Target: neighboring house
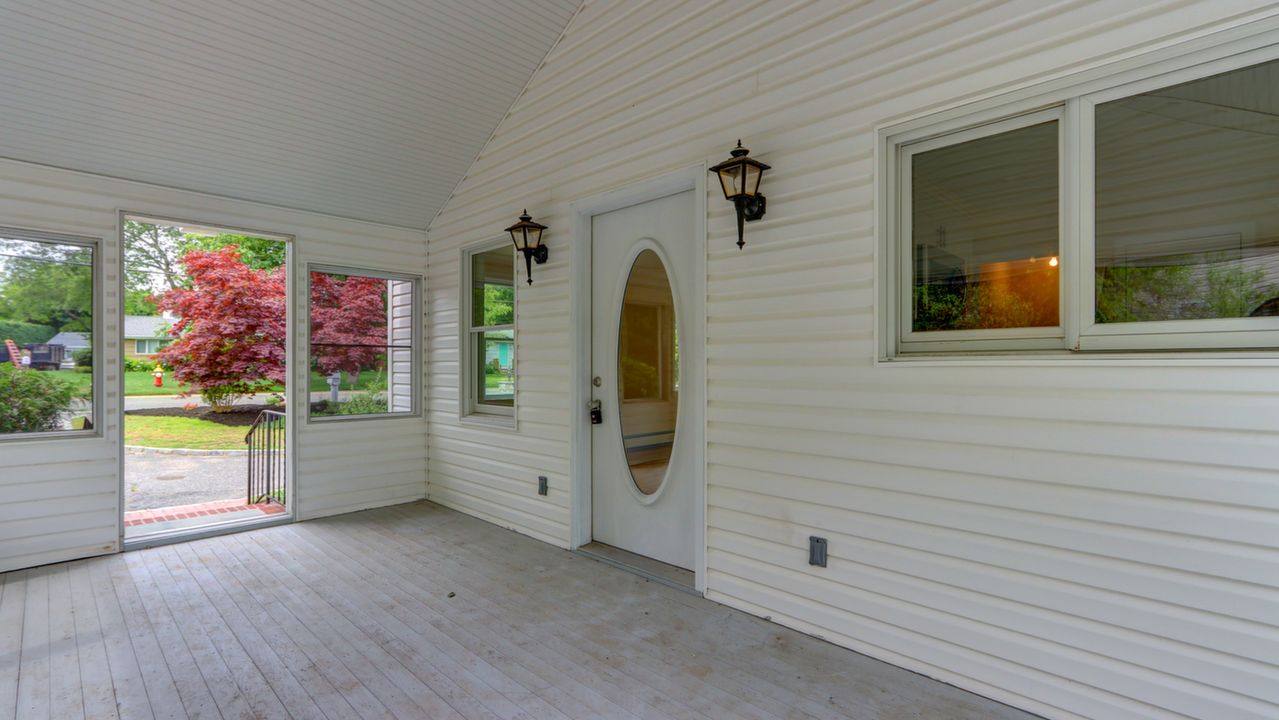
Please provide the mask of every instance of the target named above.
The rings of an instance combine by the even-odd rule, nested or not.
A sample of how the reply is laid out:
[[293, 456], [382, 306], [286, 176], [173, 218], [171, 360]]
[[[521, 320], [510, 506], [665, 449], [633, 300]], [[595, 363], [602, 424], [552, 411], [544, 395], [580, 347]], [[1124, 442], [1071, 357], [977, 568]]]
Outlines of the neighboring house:
[[79, 332], [60, 332], [49, 340], [47, 344], [54, 345], [64, 345], [68, 356], [75, 351], [89, 348], [91, 344], [87, 335]]
[[64, 369], [75, 367], [73, 353], [90, 347], [91, 343], [89, 338], [86, 334], [78, 332], [60, 332], [48, 341], [48, 345], [62, 345], [66, 348], [61, 365]]
[[154, 356], [159, 350], [174, 340], [167, 333], [174, 320], [160, 316], [125, 316], [124, 333], [124, 353], [126, 358], [149, 358]]

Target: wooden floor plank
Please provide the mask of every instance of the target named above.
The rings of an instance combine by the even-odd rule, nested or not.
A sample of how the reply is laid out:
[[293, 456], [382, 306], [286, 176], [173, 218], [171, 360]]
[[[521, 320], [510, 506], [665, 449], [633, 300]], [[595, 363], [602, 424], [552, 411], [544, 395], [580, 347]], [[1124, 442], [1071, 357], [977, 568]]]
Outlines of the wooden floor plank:
[[0, 575], [0, 720], [51, 718], [414, 720], [425, 718], [496, 720], [717, 720], [825, 720], [942, 717], [957, 720], [1029, 720], [1026, 714], [581, 556], [569, 553], [430, 503], [416, 503]]
[[216, 612], [257, 670], [269, 684], [291, 716], [299, 718], [327, 718], [331, 720], [352, 720], [358, 716], [351, 707], [318, 672], [286, 635], [278, 630], [268, 639], [267, 635], [274, 627], [270, 621], [260, 624], [249, 616], [255, 604], [238, 604], [225, 590], [222, 582], [210, 568], [198, 559], [189, 545], [173, 545], [164, 549], [197, 584], [203, 597]]
[[[638, 683], [642, 683], [662, 697], [678, 702], [684, 710], [691, 710], [707, 718], [729, 711], [734, 717], [747, 718], [781, 717], [789, 713], [788, 708], [779, 705], [767, 710], [758, 706], [749, 687], [734, 687], [728, 692], [704, 682], [694, 675], [669, 673], [671, 659], [648, 654], [606, 624], [597, 623], [588, 615], [578, 611], [579, 600], [570, 596], [563, 596], [552, 602], [542, 602], [529, 592], [534, 588], [510, 577], [494, 578], [440, 553], [428, 559], [411, 549], [399, 556], [420, 558], [418, 569], [424, 571], [427, 565], [439, 565], [442, 576], [460, 579], [469, 586], [468, 602], [483, 603], [494, 616], [525, 620], [522, 624], [552, 643], [561, 643], [572, 637], [570, 645], [556, 645], [557, 651], [577, 657], [581, 665], [611, 667]], [[376, 530], [382, 537], [369, 537], [369, 542], [379, 546], [397, 542], [396, 536], [383, 527]], [[560, 611], [554, 614], [530, 614], [529, 608], [553, 607]], [[517, 603], [503, 605], [492, 601], [496, 597], [515, 599]], [[558, 586], [557, 579], [542, 572], [550, 587]], [[520, 583], [515, 593], [509, 582]], [[509, 553], [513, 549], [508, 546], [501, 550]], [[412, 572], [401, 567], [398, 572]], [[634, 612], [643, 617], [642, 609]]]
[[49, 654], [50, 668], [50, 713], [52, 717], [72, 720], [85, 717], [85, 712], [77, 633], [67, 565], [52, 566], [48, 575]]
[[[85, 716], [92, 719], [112, 720], [119, 717], [116, 696], [116, 690], [103, 632], [102, 624], [85, 560], [67, 565], [67, 580], [74, 618], [74, 631], [76, 636]], [[122, 687], [121, 692], [132, 692], [131, 688], [140, 688], [140, 675], [134, 674], [126, 679], [120, 678], [129, 688]], [[130, 672], [136, 673], [136, 662]]]
[[[294, 613], [303, 624], [314, 631], [352, 674], [396, 717], [407, 720], [423, 717], [458, 718], [458, 714], [427, 688], [413, 687], [423, 691], [417, 698], [405, 691], [402, 686], [414, 687], [407, 677], [407, 671], [395, 660], [352, 627], [349, 622], [288, 573], [272, 565], [270, 572], [257, 571], [254, 575], [263, 588]], [[227, 536], [214, 539], [214, 543], [224, 555], [241, 555], [254, 558], [259, 547], [239, 544], [237, 536]]]
[[[665, 703], [666, 699], [653, 694], [652, 688], [636, 683], [606, 663], [582, 662], [584, 656], [557, 637], [540, 633], [536, 622], [513, 624], [500, 612], [493, 612], [470, 599], [441, 606], [456, 612], [460, 622], [476, 628], [492, 628], [494, 632], [520, 639], [518, 643], [562, 676], [579, 677], [608, 701], [609, 705], [600, 711], [612, 717], [621, 712], [627, 712], [639, 717], [672, 717], [655, 706]], [[441, 587], [463, 589], [465, 584], [460, 577], [437, 576], [422, 580], [419, 588]], [[344, 542], [349, 542], [364, 528], [343, 525], [340, 529]], [[685, 708], [673, 708], [675, 717], [689, 716]], [[388, 571], [384, 574], [394, 575], [398, 572]], [[411, 569], [406, 577], [412, 575]]]
[[162, 596], [170, 611], [184, 619], [181, 627], [188, 644], [201, 662], [201, 671], [212, 690], [218, 689], [215, 698], [224, 717], [231, 718], [238, 717], [268, 720], [288, 720], [289, 714], [269, 683], [212, 606], [200, 588], [177, 562], [180, 570], [176, 573], [167, 561], [171, 556], [170, 548], [159, 548], [140, 557], [159, 587]]
[[[203, 720], [223, 717], [210, 690], [182, 636], [178, 623], [161, 600], [148, 574], [138, 566], [141, 558], [138, 553], [126, 553], [110, 565], [112, 580], [117, 590], [131, 632], [141, 632], [159, 648], [159, 658], [152, 657], [151, 662], [161, 662], [172, 679], [173, 687], [180, 699], [181, 714], [194, 720]], [[176, 712], [167, 704], [158, 706], [153, 694], [152, 705], [157, 714]]]
[[[211, 541], [191, 544], [186, 548], [217, 575], [222, 585], [277, 649], [294, 646], [314, 671], [337, 692], [358, 717], [373, 720], [393, 720], [394, 716], [386, 706], [343, 662], [316, 633], [321, 627], [311, 628], [291, 609], [277, 598], [252, 570], [241, 564], [239, 558], [233, 555], [225, 557], [217, 551], [221, 543]], [[329, 713], [343, 714], [341, 704], [327, 701], [321, 706]]]
[[[505, 607], [490, 605], [483, 590], [477, 588], [465, 595], [471, 622], [500, 623], [509, 631], [520, 629], [533, 641], [544, 645], [568, 673], [597, 675], [596, 686], [609, 688], [610, 699], [641, 717], [706, 718], [703, 714], [672, 699], [662, 679], [643, 672], [636, 674], [616, 663], [605, 647], [593, 655], [565, 639], [565, 635], [577, 636], [574, 628], [549, 628], [553, 624], [545, 613], [537, 614], [531, 610], [549, 606], [530, 602], [517, 591], [512, 597], [513, 605]], [[407, 555], [394, 536], [381, 535], [367, 538], [368, 544], [357, 544], [358, 554], [366, 553], [373, 547], [397, 548], [400, 552], [384, 553], [371, 561], [387, 562], [388, 558], [403, 557]], [[449, 583], [461, 590], [467, 586], [468, 570], [461, 569], [453, 576], [435, 574], [423, 579], [427, 583]], [[356, 544], [358, 538], [364, 537], [365, 527], [342, 528], [343, 534], [339, 540], [344, 544]], [[391, 572], [407, 577], [424, 569], [397, 565]], [[441, 558], [421, 559], [421, 563], [444, 562]], [[476, 614], [483, 614], [485, 619], [478, 620]]]
[[[331, 548], [322, 548], [309, 542], [308, 536], [294, 533], [290, 528], [282, 530], [292, 538], [290, 557], [309, 578], [324, 573], [331, 581], [321, 594], [364, 632], [382, 645], [425, 683], [431, 686], [466, 716], [487, 714], [477, 712], [476, 703], [499, 717], [509, 720], [527, 720], [536, 716], [561, 720], [567, 717], [534, 698], [526, 697], [527, 689], [492, 671], [492, 667], [434, 633], [422, 633], [398, 614], [395, 604], [373, 586], [349, 571], [347, 559]], [[523, 708], [501, 691], [509, 691], [525, 700]]]
[[44, 720], [51, 717], [50, 696], [50, 676], [48, 604], [48, 578], [50, 566], [28, 570], [19, 673], [17, 708], [17, 716], [23, 720]]
[[[497, 720], [497, 715], [484, 708], [429, 667], [424, 669], [427, 681], [417, 675], [412, 667], [394, 654], [389, 648], [390, 638], [379, 630], [368, 618], [369, 608], [360, 608], [345, 598], [343, 590], [357, 596], [360, 589], [346, 588], [337, 583], [329, 572], [310, 573], [293, 556], [293, 551], [283, 552], [278, 545], [268, 544], [257, 549], [273, 561], [277, 576], [327, 616], [332, 624], [359, 649], [366, 659], [379, 667], [387, 677], [431, 717], [452, 718], [475, 718], [479, 720]], [[247, 538], [239, 537], [231, 541], [247, 542]], [[325, 582], [315, 582], [323, 576]]]
[[[387, 600], [417, 619], [418, 627], [432, 628], [500, 668], [504, 674], [528, 688], [570, 717], [617, 716], [626, 712], [578, 680], [591, 674], [559, 672], [554, 666], [554, 657], [537, 654], [538, 647], [517, 641], [521, 634], [496, 632], [497, 624], [459, 621], [454, 613], [450, 613], [446, 603], [427, 605], [432, 600], [446, 599], [448, 583], [427, 589], [405, 585], [398, 575], [365, 575], [369, 583], [380, 583], [379, 587], [387, 590]], [[360, 567], [368, 567], [376, 560], [370, 559], [369, 563], [361, 563]]]
[[24, 628], [27, 571], [17, 571], [0, 576], [0, 720], [16, 720], [22, 639]]

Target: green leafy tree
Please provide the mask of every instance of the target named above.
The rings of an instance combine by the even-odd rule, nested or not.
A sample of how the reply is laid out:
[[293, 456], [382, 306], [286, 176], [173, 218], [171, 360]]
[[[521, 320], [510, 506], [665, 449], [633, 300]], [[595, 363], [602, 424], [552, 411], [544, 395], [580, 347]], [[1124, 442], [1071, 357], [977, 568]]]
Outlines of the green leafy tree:
[[19, 346], [31, 343], [45, 343], [57, 333], [56, 327], [0, 319], [0, 343], [7, 339], [12, 340]]
[[179, 256], [184, 255], [192, 250], [217, 251], [230, 246], [236, 246], [242, 263], [254, 270], [272, 271], [285, 265], [287, 258], [287, 244], [278, 240], [226, 233], [214, 235], [184, 235]]
[[1259, 267], [1249, 268], [1238, 262], [1214, 263], [1209, 266], [1206, 277], [1207, 287], [1204, 299], [1209, 313], [1206, 317], [1221, 318], [1246, 317], [1267, 299], [1276, 296], [1276, 286], [1265, 284], [1265, 270]]
[[473, 298], [473, 307], [483, 317], [477, 318], [483, 326], [507, 325], [514, 323], [514, 309], [515, 291], [513, 286], [486, 283], [475, 288]]
[[146, 293], [140, 297], [148, 297], [155, 289], [168, 290], [188, 287], [189, 283], [181, 266], [180, 260], [186, 238], [179, 227], [125, 220], [123, 236], [126, 290], [137, 298], [139, 293]]
[[125, 222], [123, 236], [125, 260], [125, 314], [154, 316], [160, 313], [155, 297], [169, 290], [190, 289], [191, 282], [182, 265], [182, 258], [191, 251], [214, 252], [235, 245], [244, 264], [254, 270], [272, 271], [285, 265], [287, 249], [285, 243], [275, 240], [228, 233], [209, 235], [185, 232], [180, 226], [154, 224], [129, 220]]
[[60, 331], [90, 332], [92, 328], [93, 286], [92, 250], [84, 247], [22, 240], [0, 240], [0, 319], [53, 327]]

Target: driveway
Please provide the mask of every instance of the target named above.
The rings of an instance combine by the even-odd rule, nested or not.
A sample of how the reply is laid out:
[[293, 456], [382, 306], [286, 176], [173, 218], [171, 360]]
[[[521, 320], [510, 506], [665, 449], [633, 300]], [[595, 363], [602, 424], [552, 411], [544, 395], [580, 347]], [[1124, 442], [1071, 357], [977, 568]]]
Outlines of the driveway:
[[246, 493], [247, 453], [220, 455], [198, 455], [154, 454], [125, 451], [125, 482], [126, 510], [139, 510], [231, 499], [244, 499]]

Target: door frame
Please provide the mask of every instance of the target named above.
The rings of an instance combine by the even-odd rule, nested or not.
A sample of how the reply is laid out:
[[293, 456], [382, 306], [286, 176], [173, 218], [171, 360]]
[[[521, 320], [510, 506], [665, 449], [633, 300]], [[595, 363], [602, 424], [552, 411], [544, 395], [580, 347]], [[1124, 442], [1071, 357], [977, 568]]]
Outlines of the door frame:
[[[294, 522], [296, 515], [296, 488], [294, 467], [296, 452], [287, 452], [285, 465], [286, 511], [274, 518], [254, 519], [189, 530], [173, 531], [130, 540], [125, 539], [124, 515], [126, 511], [125, 442], [124, 423], [125, 399], [123, 363], [124, 357], [124, 294], [125, 290], [124, 225], [126, 220], [164, 224], [209, 227], [255, 237], [278, 240], [286, 244], [285, 277], [286, 376], [294, 386], [305, 387], [307, 378], [298, 386], [295, 376], [295, 309], [293, 305], [297, 297], [294, 285], [298, 274], [295, 270], [296, 252], [296, 236], [292, 234], [260, 230], [230, 223], [199, 221], [167, 214], [116, 208], [117, 281], [114, 289], [119, 300], [113, 319], [118, 329], [111, 339], [116, 343], [117, 353], [112, 356], [120, 369], [117, 387], [119, 406], [114, 418], [118, 423], [117, 463], [118, 486], [118, 547], [120, 551], [129, 551], [264, 527]], [[286, 384], [289, 401], [286, 407], [286, 448], [297, 448], [297, 422], [292, 420], [297, 414], [290, 406], [295, 404]]]
[[694, 570], [696, 591], [704, 594], [706, 587], [706, 425], [707, 421], [706, 328], [706, 189], [707, 165], [703, 162], [571, 202], [569, 207], [572, 220], [570, 243], [570, 291], [571, 313], [570, 343], [573, 350], [570, 361], [570, 411], [573, 417], [570, 441], [570, 550], [592, 542], [592, 432], [588, 417], [591, 389], [592, 354], [592, 220], [594, 216], [691, 190], [694, 195], [693, 241], [699, 245], [696, 266], [692, 270], [694, 281], [693, 293], [684, 301], [692, 303], [691, 313], [696, 320], [687, 339], [701, 349], [702, 401], [696, 411], [700, 417], [692, 429], [699, 477], [694, 482]]

